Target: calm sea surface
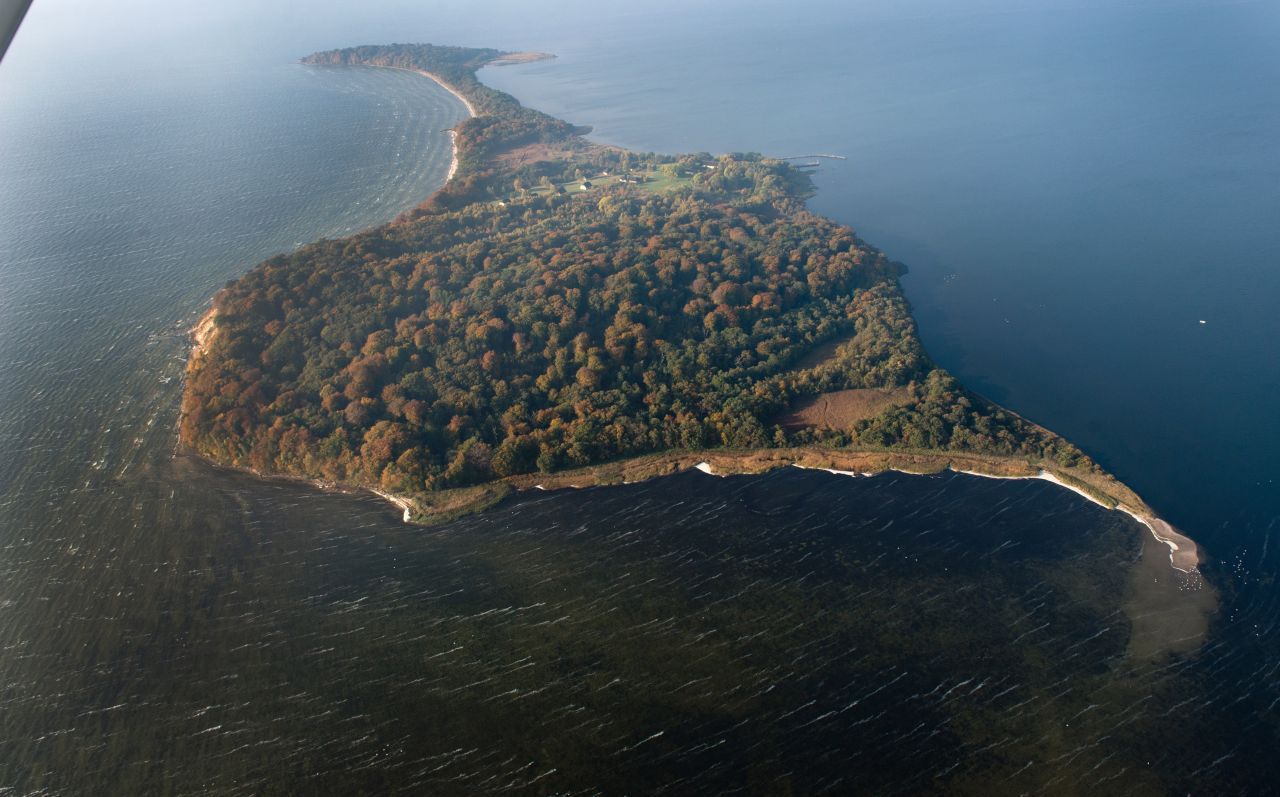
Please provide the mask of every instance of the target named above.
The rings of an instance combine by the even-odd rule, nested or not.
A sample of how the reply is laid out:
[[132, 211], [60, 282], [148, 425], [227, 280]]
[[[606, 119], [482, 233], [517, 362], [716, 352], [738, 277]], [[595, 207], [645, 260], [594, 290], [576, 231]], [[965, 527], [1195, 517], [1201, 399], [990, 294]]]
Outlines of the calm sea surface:
[[[0, 789], [24, 794], [521, 793], [1270, 793], [1280, 744], [1280, 491], [1275, 482], [1280, 381], [1280, 13], [1273, 4], [1196, 2], [602, 3], [316, 3], [303, 14], [287, 4], [232, 2], [201, 10], [49, 0], [37, 5], [0, 68]], [[189, 328], [218, 287], [269, 255], [390, 219], [443, 182], [460, 103], [429, 81], [389, 70], [304, 68], [292, 62], [314, 49], [393, 40], [556, 51], [557, 61], [483, 71], [482, 78], [536, 107], [596, 129], [597, 139], [638, 149], [827, 153], [813, 204], [910, 266], [906, 286], [932, 355], [979, 390], [1080, 443], [1207, 549], [1205, 583], [1172, 575], [1165, 556], [1134, 523], [1043, 482], [996, 482], [963, 476], [850, 478], [799, 470], [721, 480], [693, 472], [642, 485], [527, 496], [443, 528], [410, 528], [381, 500], [244, 477], [174, 454], [176, 413]]]

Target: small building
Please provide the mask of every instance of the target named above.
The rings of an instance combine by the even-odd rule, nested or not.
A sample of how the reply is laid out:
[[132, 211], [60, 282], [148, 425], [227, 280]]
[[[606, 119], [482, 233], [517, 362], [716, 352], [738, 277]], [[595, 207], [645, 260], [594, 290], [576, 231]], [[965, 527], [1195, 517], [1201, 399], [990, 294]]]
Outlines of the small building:
[[580, 186], [580, 190], [586, 191], [594, 187], [590, 181], [583, 181]]

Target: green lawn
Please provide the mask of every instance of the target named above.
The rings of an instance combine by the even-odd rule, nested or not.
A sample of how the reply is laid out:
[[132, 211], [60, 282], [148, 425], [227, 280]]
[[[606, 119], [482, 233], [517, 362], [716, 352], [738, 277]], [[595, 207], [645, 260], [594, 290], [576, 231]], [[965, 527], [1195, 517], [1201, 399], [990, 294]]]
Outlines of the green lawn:
[[646, 175], [650, 181], [638, 185], [639, 188], [656, 193], [668, 193], [693, 184], [692, 175], [680, 176], [674, 176], [660, 172], [651, 172]]

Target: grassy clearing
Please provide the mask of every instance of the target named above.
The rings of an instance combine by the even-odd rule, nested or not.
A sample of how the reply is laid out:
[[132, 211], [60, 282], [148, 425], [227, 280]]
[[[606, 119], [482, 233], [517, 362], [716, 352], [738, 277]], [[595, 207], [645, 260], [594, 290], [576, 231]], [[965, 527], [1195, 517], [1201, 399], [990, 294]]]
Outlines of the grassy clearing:
[[649, 181], [638, 184], [637, 188], [657, 194], [670, 193], [693, 185], [693, 178], [691, 174], [679, 176], [657, 172], [651, 172], [646, 175]]
[[530, 186], [521, 191], [509, 195], [501, 201], [516, 202], [525, 197], [538, 196], [546, 196], [559, 193], [570, 196], [599, 196], [605, 189], [620, 187], [630, 188], [657, 194], [670, 193], [693, 185], [693, 178], [692, 174], [674, 175], [659, 171], [635, 172], [629, 175], [601, 174], [564, 182], [554, 182], [550, 186], [544, 185]]
[[905, 387], [890, 388], [863, 388], [834, 391], [802, 399], [794, 403], [777, 421], [785, 429], [792, 430], [809, 427], [833, 430], [846, 430], [857, 421], [873, 418], [890, 407], [908, 403], [911, 399], [911, 391]]

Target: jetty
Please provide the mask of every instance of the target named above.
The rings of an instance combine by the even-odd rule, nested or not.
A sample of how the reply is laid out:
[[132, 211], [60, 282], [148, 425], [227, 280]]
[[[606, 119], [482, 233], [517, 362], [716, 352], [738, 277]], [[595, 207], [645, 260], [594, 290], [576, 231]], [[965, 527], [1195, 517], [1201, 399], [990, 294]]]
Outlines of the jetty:
[[780, 158], [777, 160], [823, 159], [844, 160], [848, 160], [847, 156], [823, 153], [813, 154], [790, 156]]

